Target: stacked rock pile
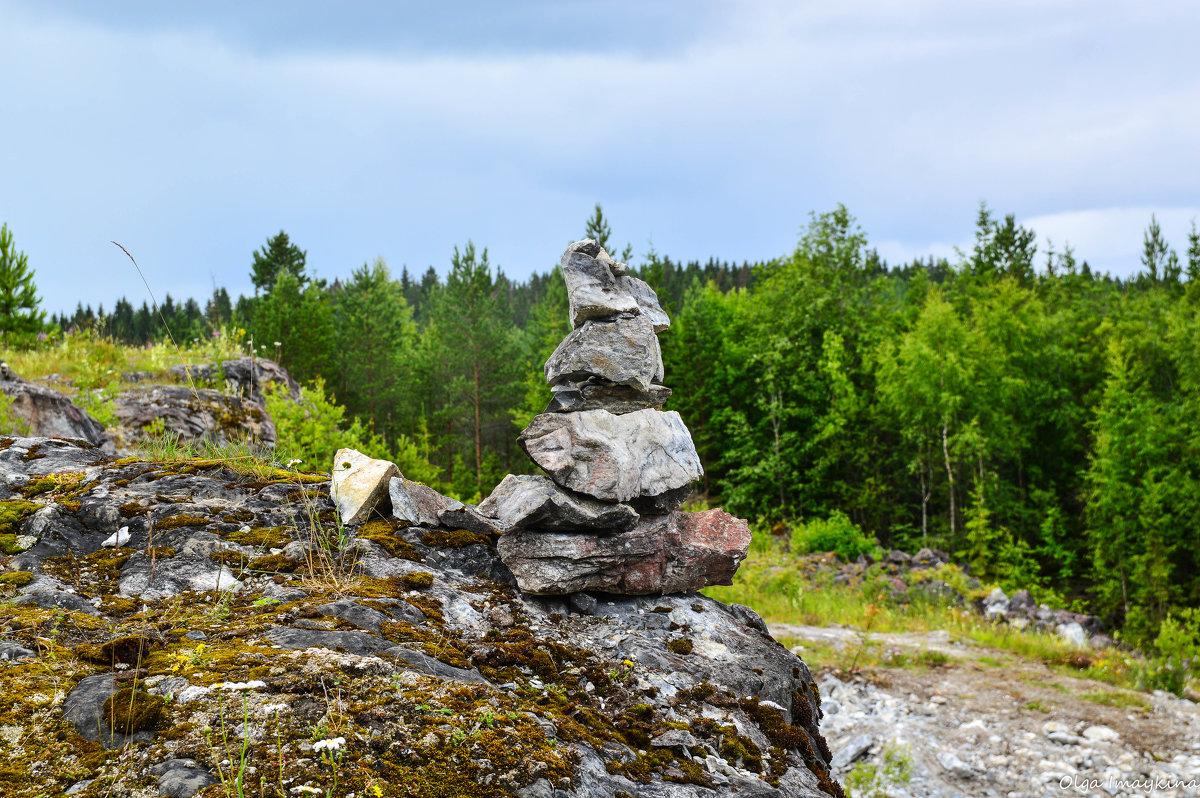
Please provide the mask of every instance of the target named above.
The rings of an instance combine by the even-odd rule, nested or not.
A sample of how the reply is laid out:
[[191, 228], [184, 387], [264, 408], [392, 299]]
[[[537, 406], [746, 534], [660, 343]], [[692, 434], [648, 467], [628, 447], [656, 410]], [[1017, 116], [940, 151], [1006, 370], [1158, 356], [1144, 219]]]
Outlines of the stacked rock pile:
[[508, 475], [478, 509], [503, 532], [497, 550], [524, 592], [562, 594], [591, 590], [628, 594], [672, 593], [729, 582], [748, 549], [749, 532], [746, 522], [719, 510], [685, 514], [678, 509], [703, 471], [690, 433], [677, 412], [660, 410], [671, 392], [662, 384], [664, 369], [657, 335], [671, 324], [649, 284], [629, 274], [626, 265], [613, 260], [595, 240], [585, 239], [569, 246], [561, 259], [573, 329], [545, 363], [545, 376], [553, 391], [549, 405], [522, 433], [518, 442], [546, 475]]

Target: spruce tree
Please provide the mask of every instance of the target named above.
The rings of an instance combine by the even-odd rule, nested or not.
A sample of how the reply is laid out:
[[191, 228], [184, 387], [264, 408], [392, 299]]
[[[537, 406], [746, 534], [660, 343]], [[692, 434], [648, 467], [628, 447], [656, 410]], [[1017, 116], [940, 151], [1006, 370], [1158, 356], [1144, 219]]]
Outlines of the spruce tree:
[[265, 294], [270, 293], [280, 275], [286, 273], [296, 278], [301, 287], [308, 281], [305, 274], [306, 252], [291, 242], [286, 232], [281, 230], [276, 236], [270, 238], [262, 249], [254, 251], [251, 278], [255, 287], [256, 297], [260, 290]]
[[15, 249], [13, 236], [5, 223], [0, 228], [0, 333], [35, 333], [41, 331], [44, 325], [45, 312], [39, 309], [40, 299], [37, 295], [33, 270], [29, 268], [26, 254]]

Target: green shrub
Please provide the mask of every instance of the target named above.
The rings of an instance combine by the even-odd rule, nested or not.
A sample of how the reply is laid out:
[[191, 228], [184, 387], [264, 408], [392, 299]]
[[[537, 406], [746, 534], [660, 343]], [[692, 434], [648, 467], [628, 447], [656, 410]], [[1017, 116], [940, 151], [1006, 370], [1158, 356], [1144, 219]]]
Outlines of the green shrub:
[[853, 798], [887, 798], [895, 788], [903, 789], [911, 783], [913, 772], [913, 761], [910, 747], [890, 742], [882, 751], [882, 764], [877, 766], [868, 762], [859, 762], [845, 778], [846, 793]]
[[1162, 689], [1182, 696], [1190, 677], [1200, 670], [1200, 608], [1183, 609], [1178, 617], [1170, 613], [1160, 626], [1154, 645], [1158, 656], [1148, 661], [1142, 669], [1138, 679], [1139, 685], [1145, 689]]
[[323, 380], [317, 379], [311, 385], [301, 388], [301, 401], [295, 402], [273, 385], [264, 388], [267, 411], [275, 422], [279, 449], [300, 460], [304, 468], [319, 471], [331, 469], [335, 452], [341, 448], [353, 448], [373, 457], [392, 460], [407, 478], [437, 487], [438, 469], [429, 463], [417, 442], [405, 436], [389, 442], [371, 432], [357, 419], [347, 420], [345, 408], [337, 404], [334, 396], [326, 394]]
[[873, 551], [876, 546], [875, 541], [869, 537], [843, 513], [835, 510], [827, 519], [815, 519], [799, 525], [792, 531], [791, 546], [793, 552], [799, 554], [815, 552], [833, 552], [845, 560], [850, 561], [857, 559], [861, 554]]

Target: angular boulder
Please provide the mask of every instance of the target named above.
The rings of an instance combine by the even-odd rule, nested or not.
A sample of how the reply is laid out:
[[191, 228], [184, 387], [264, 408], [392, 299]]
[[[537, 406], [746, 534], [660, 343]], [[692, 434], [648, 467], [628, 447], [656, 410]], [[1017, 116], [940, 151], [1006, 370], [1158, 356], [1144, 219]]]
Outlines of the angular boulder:
[[371, 458], [354, 449], [340, 449], [335, 455], [332, 477], [331, 495], [336, 505], [343, 523], [356, 524], [365, 521], [383, 498], [388, 496], [390, 479], [400, 476], [399, 468], [391, 462]]
[[643, 518], [634, 529], [610, 535], [526, 530], [511, 531], [501, 536], [496, 550], [525, 593], [558, 595], [584, 591], [598, 591], [631, 595], [662, 594], [696, 590], [709, 585], [728, 585], [747, 552], [751, 536], [746, 522], [718, 509], [697, 513], [677, 513]]
[[627, 504], [603, 502], [561, 489], [544, 475], [515, 475], [509, 474], [478, 507], [479, 513], [496, 520], [496, 526], [503, 531], [530, 528], [568, 531], [573, 530], [622, 531], [634, 528], [641, 516]]
[[223, 382], [230, 392], [242, 397], [251, 399], [265, 405], [264, 388], [270, 386], [294, 402], [301, 398], [300, 386], [283, 367], [269, 359], [244, 357], [236, 360], [226, 360], [220, 363], [209, 363], [194, 365], [176, 364], [168, 369], [169, 373], [185, 382], [189, 373], [193, 381], [210, 384]]
[[40, 385], [19, 380], [12, 372], [8, 371], [12, 378], [0, 380], [0, 391], [11, 400], [11, 413], [22, 428], [0, 429], [0, 433], [12, 435], [30, 435], [79, 439], [113, 450], [103, 425], [61, 393]]
[[611, 320], [588, 320], [565, 337], [545, 364], [544, 373], [547, 381], [552, 385], [567, 381], [582, 381], [594, 376], [619, 385], [627, 385], [646, 393], [653, 382], [661, 380], [664, 372], [660, 346], [649, 319], [642, 315], [622, 314]]
[[499, 531], [494, 523], [483, 515], [473, 506], [443, 495], [426, 485], [408, 480], [402, 476], [390, 478], [388, 488], [392, 511], [392, 517], [409, 525], [461, 529], [483, 534], [493, 534]]
[[678, 413], [644, 410], [618, 415], [603, 409], [569, 413], [547, 413], [537, 416], [522, 433], [518, 441], [525, 452], [561, 486], [605, 501], [622, 502], [639, 497], [655, 496], [684, 487], [700, 478], [703, 471], [691, 436]]
[[604, 251], [594, 239], [584, 239], [569, 246], [562, 256], [561, 266], [568, 294], [570, 320], [573, 327], [577, 327], [588, 319], [609, 317], [622, 313], [639, 312], [638, 302], [625, 285], [618, 282], [618, 277], [606, 260], [597, 257]]
[[115, 398], [115, 413], [119, 423], [112, 433], [119, 453], [128, 454], [135, 450], [137, 442], [146, 435], [146, 428], [161, 419], [164, 431], [174, 433], [183, 441], [192, 442], [204, 440], [222, 444], [237, 440], [254, 440], [269, 448], [276, 444], [276, 431], [273, 421], [262, 404], [251, 399], [224, 394], [212, 389], [202, 388], [193, 389], [184, 385], [149, 385], [125, 388]]

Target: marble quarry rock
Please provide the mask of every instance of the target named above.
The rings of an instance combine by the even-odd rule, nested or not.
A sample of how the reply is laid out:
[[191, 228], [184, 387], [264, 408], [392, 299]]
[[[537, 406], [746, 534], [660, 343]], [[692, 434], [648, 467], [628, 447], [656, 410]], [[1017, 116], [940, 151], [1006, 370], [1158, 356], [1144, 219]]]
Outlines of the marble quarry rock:
[[520, 436], [519, 443], [533, 461], [561, 486], [602, 500], [618, 502], [665, 493], [693, 483], [702, 476], [703, 471], [689, 432], [677, 412], [644, 410], [618, 415], [599, 409], [568, 413], [551, 413], [538, 415]]
[[498, 541], [498, 552], [524, 591], [536, 594], [568, 594], [584, 590], [631, 595], [679, 593], [711, 585], [730, 585], [735, 571], [745, 557], [750, 538], [747, 522], [718, 509], [698, 513], [676, 512], [661, 516], [647, 516], [631, 530], [608, 535], [589, 535], [566, 532], [551, 533], [528, 530], [508, 531]]
[[537, 594], [570, 594], [585, 590], [635, 595], [684, 592], [729, 581], [745, 556], [750, 539], [747, 524], [720, 511], [696, 514], [678, 511], [704, 472], [691, 435], [678, 412], [661, 410], [669, 397], [657, 335], [671, 324], [649, 285], [630, 274], [626, 265], [614, 261], [595, 240], [586, 239], [570, 245], [561, 260], [573, 329], [545, 363], [545, 376], [553, 391], [545, 412], [534, 418], [519, 437], [519, 445], [547, 477], [507, 477], [479, 507], [503, 532], [497, 550], [522, 590]]

